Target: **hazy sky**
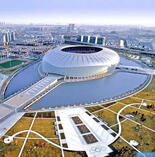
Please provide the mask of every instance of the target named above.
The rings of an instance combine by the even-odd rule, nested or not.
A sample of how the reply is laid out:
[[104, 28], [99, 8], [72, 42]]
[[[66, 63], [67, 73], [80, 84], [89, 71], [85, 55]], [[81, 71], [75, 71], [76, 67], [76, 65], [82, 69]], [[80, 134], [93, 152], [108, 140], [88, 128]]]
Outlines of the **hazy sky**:
[[59, 24], [66, 24], [70, 23], [83, 24], [126, 24], [147, 25], [149, 26], [151, 25], [155, 25], [155, 0], [0, 0], [0, 21], [15, 23], [36, 23]]

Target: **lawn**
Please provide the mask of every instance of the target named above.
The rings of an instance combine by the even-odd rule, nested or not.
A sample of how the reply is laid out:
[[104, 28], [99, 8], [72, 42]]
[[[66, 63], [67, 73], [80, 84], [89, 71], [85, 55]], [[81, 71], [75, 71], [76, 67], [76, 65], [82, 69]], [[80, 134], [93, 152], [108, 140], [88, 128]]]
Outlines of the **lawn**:
[[[150, 128], [155, 129], [155, 124], [154, 126], [155, 119], [155, 115], [150, 113], [151, 112], [146, 112], [141, 110], [129, 107], [127, 107], [127, 108], [123, 110], [121, 114], [123, 115], [130, 114], [134, 115], [134, 120], [137, 122], [139, 122], [139, 123], [144, 125]], [[144, 118], [147, 119], [145, 121], [141, 121], [140, 119], [142, 115], [143, 114], [144, 114]], [[135, 115], [132, 113], [135, 112], [138, 111], [137, 115]]]
[[122, 131], [121, 136], [125, 138], [128, 141], [132, 140], [132, 139], [137, 141], [140, 144], [137, 147], [140, 151], [145, 152], [154, 152], [155, 150], [155, 133], [147, 129], [136, 124], [135, 123], [128, 120], [127, 120], [123, 123], [122, 124]]
[[116, 112], [120, 111], [119, 110], [125, 106], [125, 105], [118, 103], [108, 108]]
[[99, 110], [103, 108], [99, 106], [93, 106], [91, 107], [86, 107], [87, 110], [91, 112], [94, 112]]
[[[27, 118], [22, 117], [6, 134], [7, 135], [11, 135], [11, 136], [16, 133], [20, 131], [27, 130], [28, 130], [31, 124], [32, 120], [33, 119]], [[23, 133], [17, 136], [24, 137], [25, 137], [27, 133], [28, 132], [24, 133]]]
[[107, 110], [101, 110], [103, 111], [99, 111], [94, 114], [96, 115], [102, 119], [104, 119], [102, 120], [108, 123], [108, 127], [109, 126], [113, 125], [117, 123], [116, 118], [116, 114], [113, 113]]
[[18, 155], [23, 144], [24, 140], [20, 139], [14, 139], [14, 141], [10, 144], [4, 144], [3, 142], [3, 138], [1, 138], [0, 141], [0, 157], [14, 157], [18, 156]]
[[[55, 130], [54, 125], [55, 119], [50, 119], [51, 118], [47, 119], [35, 119], [32, 129], [32, 130], [37, 132], [44, 136], [44, 137], [51, 138], [58, 138], [57, 134], [56, 136], [55, 134]], [[35, 135], [36, 134], [30, 133], [30, 136], [28, 137], [39, 137]]]
[[118, 151], [122, 151], [120, 150], [124, 148], [122, 147], [125, 147], [130, 150], [119, 156], [126, 157], [136, 157], [136, 151], [122, 139], [120, 137], [117, 141], [112, 144], [112, 146]]
[[134, 97], [130, 97], [126, 98], [122, 100], [119, 101], [119, 102], [127, 104], [140, 103], [141, 103], [142, 100], [140, 99], [138, 99]]
[[86, 153], [81, 151], [80, 152], [66, 151], [64, 151], [64, 153], [65, 157], [88, 157], [84, 154]]
[[13, 60], [0, 64], [0, 67], [4, 68], [8, 68], [13, 67], [26, 62], [27, 61], [21, 60]]
[[149, 85], [149, 86], [142, 91], [135, 95], [133, 96], [145, 99], [155, 100], [155, 77], [154, 75], [152, 81]]
[[61, 157], [61, 150], [58, 148], [50, 144], [43, 140], [37, 140], [39, 139], [35, 140], [33, 138], [33, 140], [28, 139], [23, 152], [22, 155], [22, 157], [31, 157], [29, 156], [34, 157]]

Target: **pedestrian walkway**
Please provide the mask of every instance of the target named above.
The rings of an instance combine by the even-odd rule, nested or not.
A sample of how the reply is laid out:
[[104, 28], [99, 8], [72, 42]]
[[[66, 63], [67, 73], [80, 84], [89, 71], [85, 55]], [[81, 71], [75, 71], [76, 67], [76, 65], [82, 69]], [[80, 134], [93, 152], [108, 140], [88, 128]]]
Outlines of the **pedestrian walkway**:
[[13, 96], [9, 99], [0, 104], [0, 122], [5, 119], [9, 116], [22, 108], [26, 105], [27, 105], [32, 102], [41, 95], [44, 94], [45, 94], [46, 90], [50, 89], [52, 87], [57, 83], [59, 78], [62, 78], [59, 76], [58, 76], [51, 75], [47, 76], [41, 80], [34, 84], [32, 86], [25, 90]]

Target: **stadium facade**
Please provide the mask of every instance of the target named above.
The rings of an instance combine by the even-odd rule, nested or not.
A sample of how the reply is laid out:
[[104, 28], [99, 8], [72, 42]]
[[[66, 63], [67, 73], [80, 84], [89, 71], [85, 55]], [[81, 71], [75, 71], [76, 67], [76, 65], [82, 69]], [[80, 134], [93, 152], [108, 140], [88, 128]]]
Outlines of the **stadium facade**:
[[41, 65], [41, 71], [46, 74], [57, 74], [65, 76], [66, 78], [73, 79], [81, 79], [83, 80], [99, 78], [104, 77], [113, 73], [116, 67], [120, 60], [119, 56], [115, 51], [105, 48], [101, 47], [77, 45], [75, 46], [70, 46], [58, 47], [47, 52], [43, 58]]

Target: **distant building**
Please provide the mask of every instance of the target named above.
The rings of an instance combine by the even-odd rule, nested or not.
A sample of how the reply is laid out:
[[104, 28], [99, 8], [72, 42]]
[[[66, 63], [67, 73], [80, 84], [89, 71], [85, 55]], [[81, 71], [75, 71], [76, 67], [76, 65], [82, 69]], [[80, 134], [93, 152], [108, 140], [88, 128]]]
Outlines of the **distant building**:
[[5, 44], [7, 42], [6, 35], [7, 34], [3, 34], [2, 37], [2, 43]]
[[2, 34], [2, 42], [3, 44], [8, 43], [15, 40], [15, 32], [6, 32]]
[[122, 40], [121, 38], [119, 45], [121, 48], [127, 48], [127, 44], [126, 40]]
[[106, 38], [104, 37], [91, 36], [85, 35], [78, 35], [76, 40], [79, 42], [82, 42], [90, 44], [96, 44], [101, 46], [105, 46], [106, 44]]
[[77, 41], [81, 42], [82, 40], [82, 36], [80, 35], [77, 36]]
[[97, 44], [100, 45], [105, 46], [106, 44], [106, 37], [97, 37]]
[[9, 32], [7, 32], [5, 33], [6, 37], [6, 42], [9, 43], [10, 41], [10, 39]]
[[11, 41], [14, 41], [16, 39], [15, 34], [15, 32], [11, 32]]
[[84, 42], [88, 43], [88, 36], [82, 36], [82, 42]]
[[75, 24], [69, 24], [68, 27], [67, 31], [68, 29], [68, 32], [73, 32], [75, 29]]
[[89, 42], [89, 43], [93, 44], [97, 44], [97, 37], [95, 37], [91, 36]]

